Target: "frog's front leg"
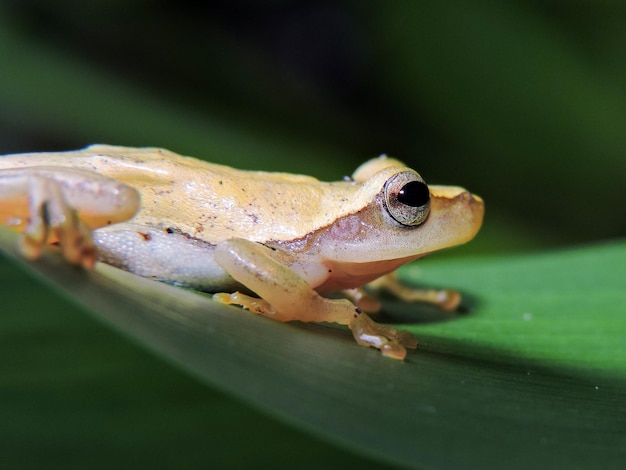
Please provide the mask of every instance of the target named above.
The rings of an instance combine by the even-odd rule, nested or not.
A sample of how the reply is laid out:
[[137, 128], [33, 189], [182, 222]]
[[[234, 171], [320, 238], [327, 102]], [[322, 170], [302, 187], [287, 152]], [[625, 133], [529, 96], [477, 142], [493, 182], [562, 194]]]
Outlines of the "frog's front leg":
[[443, 289], [421, 288], [413, 287], [405, 284], [400, 280], [394, 271], [371, 282], [366, 286], [368, 291], [374, 294], [383, 291], [392, 295], [396, 298], [408, 302], [420, 302], [429, 303], [447, 311], [453, 311], [457, 309], [461, 301], [461, 296], [459, 292], [451, 289]]
[[248, 307], [252, 310], [280, 321], [327, 322], [347, 325], [352, 331], [354, 337], [359, 344], [380, 349], [384, 355], [402, 360], [406, 355], [406, 347], [415, 348], [418, 342], [410, 333], [376, 323], [346, 299], [330, 299], [320, 296], [306, 281], [287, 266], [276, 260], [272, 255], [272, 250], [260, 244], [243, 239], [231, 239], [218, 244], [215, 253], [215, 259], [233, 278], [260, 296], [263, 301], [238, 293], [227, 295], [222, 294], [215, 296], [216, 300]]
[[133, 188], [97, 174], [68, 168], [42, 167], [29, 167], [0, 170], [0, 223], [22, 233], [21, 249], [25, 256], [31, 259], [39, 257], [43, 246], [49, 244], [57, 245], [67, 260], [73, 264], [81, 264], [86, 267], [92, 267], [96, 259], [96, 253], [91, 234], [94, 229], [126, 220], [132, 217], [139, 208], [140, 200], [138, 192]]

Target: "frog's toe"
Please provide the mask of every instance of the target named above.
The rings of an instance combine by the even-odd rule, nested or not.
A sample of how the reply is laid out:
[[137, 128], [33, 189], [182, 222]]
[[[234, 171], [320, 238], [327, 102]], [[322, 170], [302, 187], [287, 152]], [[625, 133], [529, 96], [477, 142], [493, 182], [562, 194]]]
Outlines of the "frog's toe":
[[81, 265], [87, 268], [93, 267], [97, 257], [96, 249], [92, 237], [92, 232], [79, 218], [76, 212], [61, 201], [52, 200], [41, 203], [36, 210], [32, 211], [29, 222], [25, 228], [20, 245], [21, 252], [27, 259], [35, 259], [39, 257], [44, 246], [51, 245], [59, 249], [68, 262], [75, 265]]
[[406, 348], [415, 349], [417, 346], [417, 340], [412, 334], [407, 331], [399, 330], [393, 327], [376, 323], [367, 315], [362, 313], [356, 317], [350, 325], [354, 337], [358, 344], [368, 347], [373, 347], [381, 350], [382, 354], [388, 357], [403, 360], [406, 355]]
[[276, 313], [272, 305], [262, 299], [246, 295], [239, 292], [232, 293], [217, 293], [212, 296], [213, 300], [228, 305], [237, 305], [254, 313], [255, 313], [271, 317]]
[[94, 266], [97, 256], [96, 248], [93, 241], [91, 232], [78, 218], [74, 212], [68, 219], [68, 223], [52, 228], [52, 230], [58, 239], [58, 244], [66, 260], [72, 264], [81, 265], [88, 269]]
[[393, 342], [387, 342], [380, 347], [381, 353], [386, 357], [399, 360], [404, 360], [406, 356], [407, 352], [405, 348], [401, 345], [397, 343]]

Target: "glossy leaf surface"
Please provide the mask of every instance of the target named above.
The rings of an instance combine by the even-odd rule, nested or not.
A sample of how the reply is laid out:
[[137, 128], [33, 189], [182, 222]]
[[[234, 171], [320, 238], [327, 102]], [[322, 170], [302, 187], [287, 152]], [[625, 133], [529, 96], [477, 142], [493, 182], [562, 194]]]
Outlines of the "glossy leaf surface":
[[[510, 469], [536, 466], [592, 468], [602, 461], [604, 468], [617, 468], [626, 459], [626, 295], [624, 287], [626, 246], [622, 243], [523, 258], [468, 259], [410, 266], [403, 274], [411, 280], [419, 268], [423, 280], [466, 290], [470, 311], [448, 321], [416, 325], [412, 316], [428, 316], [431, 312], [424, 306], [388, 305], [389, 318], [402, 321], [421, 338], [421, 347], [403, 363], [384, 358], [379, 353], [356, 346], [347, 331], [318, 325], [282, 324], [214, 303], [206, 296], [139, 278], [103, 265], [91, 274], [68, 267], [53, 253], [30, 266], [92, 312], [207, 383], [239, 397], [262, 410], [335, 443], [387, 462], [430, 468], [496, 468], [505, 461]], [[3, 236], [3, 248], [11, 252], [12, 240]]]

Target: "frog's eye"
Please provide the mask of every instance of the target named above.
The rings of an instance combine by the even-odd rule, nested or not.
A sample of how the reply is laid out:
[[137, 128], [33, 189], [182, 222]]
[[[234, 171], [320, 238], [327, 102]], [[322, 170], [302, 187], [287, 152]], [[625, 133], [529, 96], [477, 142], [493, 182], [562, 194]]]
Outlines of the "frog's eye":
[[420, 176], [415, 173], [406, 171], [399, 173], [390, 178], [386, 183], [384, 189], [385, 202], [387, 210], [393, 219], [403, 225], [410, 226], [418, 225], [425, 221], [428, 215], [430, 207], [430, 193], [427, 186]]

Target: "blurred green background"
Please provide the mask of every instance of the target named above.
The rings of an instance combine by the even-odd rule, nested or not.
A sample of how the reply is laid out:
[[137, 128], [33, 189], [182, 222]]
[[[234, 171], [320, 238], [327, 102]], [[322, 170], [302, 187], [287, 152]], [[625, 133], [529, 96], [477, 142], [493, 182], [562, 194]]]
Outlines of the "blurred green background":
[[[474, 243], [450, 252], [450, 256], [539, 250], [620, 238], [626, 234], [623, 204], [626, 173], [626, 3], [611, 1], [407, 1], [207, 2], [151, 0], [89, 1], [2, 0], [0, 7], [0, 154], [75, 149], [93, 143], [160, 147], [237, 167], [304, 172], [326, 179], [338, 179], [366, 159], [384, 152], [404, 160], [432, 183], [463, 185], [485, 198], [487, 211], [484, 228]], [[3, 259], [1, 269], [4, 304], [0, 318], [0, 414], [0, 453], [15, 461], [61, 465], [86, 463], [110, 466], [113, 454], [125, 461], [164, 462], [165, 456], [188, 456], [188, 463], [271, 461], [280, 458], [293, 464], [304, 451], [312, 466], [358, 458], [274, 421], [219, 393], [210, 391], [139, 350], [30, 280]]]

